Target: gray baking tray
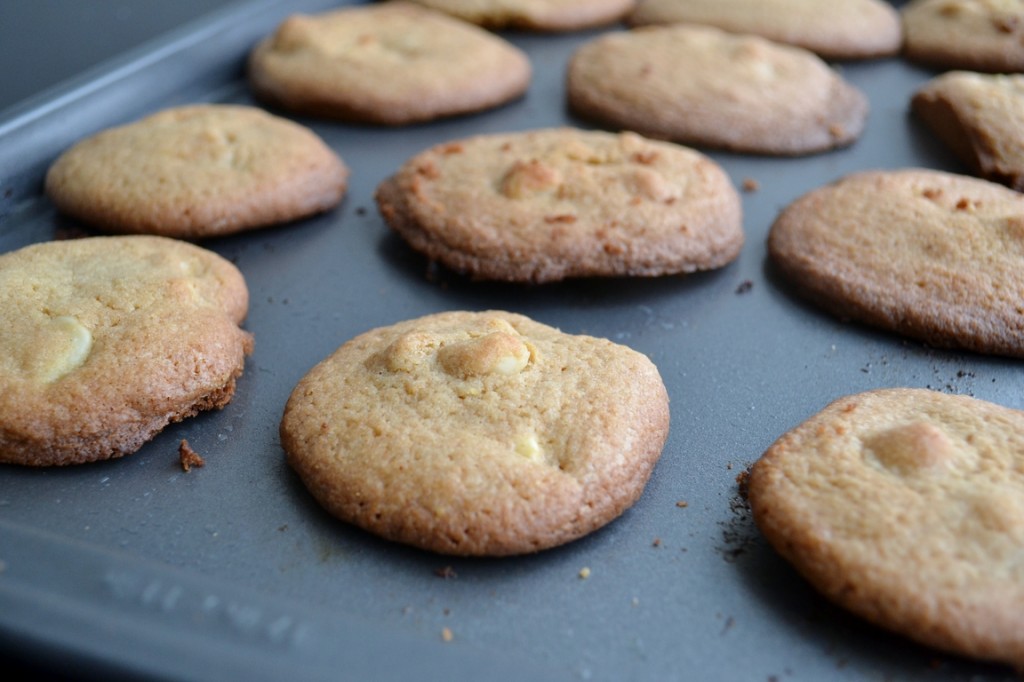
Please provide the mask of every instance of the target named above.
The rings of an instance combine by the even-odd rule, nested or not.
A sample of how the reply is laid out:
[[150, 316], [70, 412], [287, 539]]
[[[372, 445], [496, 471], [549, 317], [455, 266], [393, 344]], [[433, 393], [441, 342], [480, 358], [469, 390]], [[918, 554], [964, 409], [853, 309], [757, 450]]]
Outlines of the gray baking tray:
[[[844, 76], [868, 93], [873, 107], [864, 138], [849, 149], [804, 158], [776, 159], [710, 152], [739, 186], [748, 177], [760, 185], [743, 196], [747, 242], [738, 261], [714, 273], [646, 280], [590, 280], [532, 287], [472, 282], [431, 266], [388, 232], [371, 199], [375, 186], [415, 152], [436, 143], [473, 134], [586, 123], [570, 117], [564, 103], [564, 66], [574, 48], [599, 31], [563, 35], [505, 34], [530, 53], [536, 76], [525, 98], [497, 110], [421, 126], [387, 129], [300, 118], [344, 157], [354, 171], [350, 191], [341, 208], [308, 221], [203, 243], [236, 263], [247, 277], [253, 305], [246, 325], [258, 342], [229, 407], [171, 427], [135, 454], [122, 460], [63, 469], [0, 468], [0, 643], [5, 653], [80, 676], [183, 679], [710, 680], [1013, 680], [1009, 669], [944, 655], [864, 623], [819, 598], [759, 537], [737, 488], [736, 477], [778, 436], [842, 394], [886, 386], [919, 386], [1024, 407], [1018, 362], [936, 349], [838, 320], [804, 304], [774, 274], [765, 255], [766, 232], [780, 208], [808, 190], [858, 169], [918, 166], [962, 171], [955, 160], [907, 115], [908, 96], [933, 73], [894, 59], [841, 65]], [[314, 503], [285, 464], [276, 432], [285, 400], [301, 375], [344, 341], [370, 328], [445, 309], [511, 309], [568, 332], [604, 336], [648, 354], [660, 368], [671, 396], [671, 436], [642, 500], [617, 521], [578, 542], [531, 556], [493, 560], [447, 558], [392, 544], [333, 520]], [[252, 103], [243, 78], [247, 49], [290, 12], [327, 9], [323, 0], [241, 2], [161, 39], [0, 120], [0, 252], [53, 238], [79, 227], [58, 216], [40, 192], [42, 174], [57, 153], [84, 135], [171, 105], [200, 101]], [[177, 461], [177, 443], [184, 437], [206, 458], [206, 467], [184, 474]]]

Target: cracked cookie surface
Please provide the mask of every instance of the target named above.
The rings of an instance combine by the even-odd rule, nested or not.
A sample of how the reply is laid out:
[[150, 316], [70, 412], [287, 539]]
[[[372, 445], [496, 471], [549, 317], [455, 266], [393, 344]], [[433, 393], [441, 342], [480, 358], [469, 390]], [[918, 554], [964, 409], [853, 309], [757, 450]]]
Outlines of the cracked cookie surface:
[[494, 108], [521, 96], [530, 84], [531, 68], [527, 55], [510, 43], [482, 29], [441, 13], [403, 2], [389, 2], [311, 15], [294, 15], [284, 20], [274, 33], [256, 46], [249, 59], [249, 79], [256, 96], [290, 111], [351, 121], [392, 125], [403, 125]]
[[656, 276], [719, 268], [736, 258], [743, 244], [742, 213], [739, 196], [725, 172], [707, 156], [674, 144], [647, 140], [633, 133], [618, 134], [562, 128], [475, 137], [438, 145], [413, 157], [377, 188], [377, 203], [388, 224], [419, 251], [453, 269], [480, 279], [541, 282], [588, 276]]
[[757, 35], [774, 41], [798, 46], [812, 51], [826, 59], [859, 59], [892, 55], [899, 51], [902, 43], [900, 17], [890, 4], [881, 0], [847, 0], [841, 3], [824, 3], [819, 0], [733, 0], [727, 3], [716, 0], [641, 0], [629, 17], [629, 22], [636, 26], [657, 24], [690, 23], [710, 25], [730, 32]]
[[1024, 666], [1024, 508], [1024, 413], [977, 399], [918, 389], [884, 389], [841, 398], [778, 439], [753, 467], [747, 485], [754, 520], [776, 550], [826, 596], [871, 622], [945, 651]]
[[240, 271], [220, 256], [184, 242], [151, 236], [103, 237], [40, 244], [0, 255], [0, 462], [41, 466], [83, 463], [131, 454], [168, 424], [229, 403], [253, 337], [239, 327], [247, 312], [248, 292]]
[[862, 133], [868, 114], [868, 99], [814, 54], [801, 48], [775, 43], [756, 36], [731, 34], [709, 26], [683, 24], [667, 26], [652, 26], [602, 35], [582, 45], [571, 57], [567, 77], [568, 104], [577, 113], [599, 123], [681, 143], [760, 154], [797, 155], [823, 151], [852, 144]]
[[769, 232], [768, 253], [781, 272], [798, 287], [798, 293], [838, 316], [880, 327], [933, 345], [1018, 357], [1024, 354], [1024, 196], [998, 184], [971, 177], [923, 169], [859, 172], [801, 196], [782, 211]]
[[488, 311], [440, 313], [369, 331], [344, 344], [300, 380], [288, 401], [281, 425], [281, 440], [289, 462], [313, 495], [331, 514], [387, 538], [441, 553], [460, 555], [503, 555], [529, 553], [571, 541], [612, 521], [639, 498], [668, 437], [668, 397], [656, 367], [642, 354], [604, 339], [566, 334], [517, 314]]
[[347, 189], [348, 170], [340, 158], [309, 129], [253, 107], [230, 105], [193, 105], [164, 110], [133, 123], [103, 131], [74, 145], [56, 160], [46, 175], [46, 192], [60, 211], [106, 232], [141, 233], [189, 239], [218, 236], [306, 217], [338, 205]]

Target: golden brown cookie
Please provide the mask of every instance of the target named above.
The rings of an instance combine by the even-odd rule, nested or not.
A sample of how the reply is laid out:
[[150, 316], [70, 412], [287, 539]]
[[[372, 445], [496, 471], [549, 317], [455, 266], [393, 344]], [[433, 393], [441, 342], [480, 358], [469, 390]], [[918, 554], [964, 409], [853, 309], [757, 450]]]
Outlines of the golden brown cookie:
[[0, 462], [39, 466], [74, 464], [129, 455], [170, 423], [228, 404], [252, 346], [252, 336], [238, 327], [247, 313], [248, 291], [240, 271], [220, 256], [185, 242], [150, 236], [92, 238], [37, 244], [0, 256], [0, 424]]
[[476, 137], [439, 145], [413, 157], [377, 188], [377, 202], [386, 221], [416, 249], [451, 268], [482, 279], [539, 282], [591, 276], [653, 276], [717, 268], [736, 258], [744, 241], [739, 195], [722, 169], [706, 156], [684, 147], [645, 139], [632, 133], [618, 134], [563, 128]]
[[867, 620], [925, 644], [962, 655], [1005, 662], [1024, 669], [1024, 489], [1024, 413], [972, 398], [916, 389], [886, 389], [842, 398], [777, 440], [751, 469], [748, 495], [755, 522], [773, 547], [824, 595]]
[[806, 194], [785, 208], [769, 230], [768, 255], [801, 294], [838, 316], [872, 324], [938, 347], [962, 348], [978, 352], [1024, 357], [1024, 315], [1020, 314], [1024, 290], [1024, 195], [985, 180], [924, 169], [860, 172]]
[[256, 96], [290, 111], [351, 121], [393, 125], [402, 125], [493, 108], [521, 96], [530, 84], [531, 68], [527, 55], [510, 43], [479, 28], [442, 14], [401, 1], [345, 8], [313, 16], [294, 15], [283, 22], [272, 35], [257, 45], [250, 57], [249, 79]]
[[911, 101], [912, 111], [978, 175], [1024, 192], [1024, 75], [986, 75], [961, 71], [947, 73], [924, 84], [913, 96]]
[[511, 312], [444, 312], [370, 331], [347, 342], [299, 381], [287, 404], [281, 425], [281, 440], [289, 462], [316, 499], [333, 515], [384, 537], [440, 553], [460, 555], [507, 555], [534, 552], [576, 539], [612, 521], [639, 498], [664, 445], [669, 425], [668, 397], [657, 369], [644, 355], [604, 339], [570, 335]]
[[730, 34], [711, 27], [681, 24], [605, 34], [581, 46], [570, 59], [567, 83], [569, 104], [575, 113], [609, 126], [688, 144], [763, 154], [786, 155], [808, 154], [851, 144], [862, 132], [868, 112], [868, 99], [812, 53], [801, 48], [777, 44], [758, 37]]
[[904, 52], [910, 60], [939, 68], [994, 72], [1024, 72], [1024, 0], [913, 0], [901, 9], [904, 31]]
[[418, 4], [444, 12], [465, 21], [492, 29], [512, 29], [554, 32], [567, 32], [600, 26], [620, 20], [633, 8], [635, 0], [411, 0]]
[[107, 232], [142, 233], [190, 239], [218, 236], [302, 218], [331, 208], [340, 202], [347, 188], [348, 170], [338, 156], [307, 128], [252, 107], [229, 105], [194, 105], [165, 110], [131, 124], [106, 130], [79, 142], [57, 159], [46, 176], [46, 191], [60, 211]]
[[773, 41], [794, 45], [807, 49], [827, 59], [860, 59], [892, 55], [899, 52], [902, 41], [900, 16], [891, 5], [881, 0], [847, 0], [829, 3], [818, 0], [659, 0], [641, 0], [628, 19], [631, 24], [637, 26], [657, 24], [688, 23], [705, 24], [735, 33], [758, 35]]

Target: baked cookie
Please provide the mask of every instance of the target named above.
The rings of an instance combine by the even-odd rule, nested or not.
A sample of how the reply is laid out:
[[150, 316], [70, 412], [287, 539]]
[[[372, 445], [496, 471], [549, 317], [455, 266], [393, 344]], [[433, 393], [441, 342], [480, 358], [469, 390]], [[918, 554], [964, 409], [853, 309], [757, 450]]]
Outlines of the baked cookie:
[[801, 48], [777, 44], [758, 37], [731, 34], [709, 27], [682, 24], [605, 34], [581, 46], [570, 59], [567, 88], [570, 106], [575, 113], [606, 125], [633, 130], [646, 135], [691, 144], [760, 154], [795, 155], [817, 152], [853, 143], [861, 133], [868, 113], [868, 99], [812, 53]]
[[229, 105], [196, 105], [169, 109], [127, 125], [103, 131], [76, 144], [59, 157], [46, 174], [46, 192], [61, 212], [107, 232], [142, 233], [189, 239], [219, 236], [301, 218], [332, 208], [340, 202], [347, 188], [348, 171], [342, 160], [309, 129], [252, 107]]
[[302, 378], [288, 400], [281, 425], [281, 439], [288, 461], [317, 500], [333, 515], [384, 537], [440, 553], [459, 555], [507, 555], [534, 552], [576, 539], [612, 521], [639, 498], [665, 443], [669, 426], [668, 397], [658, 371], [644, 355], [604, 339], [566, 334], [517, 314], [491, 311], [441, 313], [369, 331], [347, 342]]
[[1020, 314], [1024, 291], [1024, 196], [1000, 185], [970, 177], [922, 169], [857, 173], [806, 194], [785, 208], [772, 226], [768, 238], [768, 255], [799, 292], [836, 315], [875, 325], [938, 347], [958, 347], [978, 352], [1024, 357], [1024, 315]]
[[553, 32], [566, 32], [605, 25], [620, 20], [633, 8], [635, 0], [411, 0], [417, 3], [446, 13], [465, 21], [495, 30], [514, 29]]
[[290, 111], [351, 121], [391, 125], [402, 125], [493, 108], [521, 96], [530, 84], [531, 68], [527, 55], [510, 43], [475, 26], [405, 2], [390, 2], [382, 4], [346, 8], [314, 16], [295, 15], [285, 20], [272, 35], [257, 45], [250, 57], [249, 81], [256, 96]]
[[247, 354], [252, 350], [252, 336], [238, 327], [247, 313], [248, 293], [242, 274], [221, 256], [184, 242], [153, 236], [99, 237], [38, 244], [0, 255], [0, 462], [37, 466], [77, 464], [129, 455], [169, 424], [230, 402]]
[[985, 75], [967, 72], [950, 72], [928, 82], [915, 93], [911, 101], [912, 111], [969, 166], [972, 172], [1020, 191], [1024, 191], [1024, 75]]
[[564, 128], [474, 137], [433, 147], [409, 159], [396, 174], [380, 184], [375, 195], [383, 218], [415, 249], [453, 269], [477, 278], [540, 283], [587, 276], [653, 276], [718, 268], [737, 258], [743, 242], [740, 198], [725, 172], [715, 163], [700, 153], [673, 144], [648, 140], [631, 133], [620, 134]]
[[710, 25], [733, 33], [754, 34], [774, 41], [798, 46], [809, 50], [826, 59], [860, 59], [892, 55], [899, 52], [902, 41], [900, 15], [890, 4], [881, 0], [848, 0], [838, 3], [826, 3], [819, 0], [692, 0], [641, 0], [629, 17], [630, 24], [637, 26], [657, 24], [690, 23]]
[[1024, 0], [913, 0], [901, 9], [904, 32], [904, 52], [908, 59], [938, 68], [994, 72], [1013, 72], [1024, 71]]
[[1024, 669], [1024, 453], [1024, 413], [972, 398], [918, 389], [886, 389], [842, 398], [777, 440], [754, 466], [748, 481], [748, 496], [755, 522], [772, 546], [824, 595], [867, 620], [925, 644], [962, 655], [1004, 662]]

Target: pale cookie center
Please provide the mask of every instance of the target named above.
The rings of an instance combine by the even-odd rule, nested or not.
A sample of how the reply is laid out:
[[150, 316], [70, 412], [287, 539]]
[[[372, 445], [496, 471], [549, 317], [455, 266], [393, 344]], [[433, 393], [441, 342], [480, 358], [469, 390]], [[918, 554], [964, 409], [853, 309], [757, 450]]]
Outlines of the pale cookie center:
[[36, 330], [22, 357], [22, 369], [33, 379], [48, 383], [56, 380], [83, 365], [91, 352], [93, 339], [91, 332], [76, 319], [69, 316], [62, 316], [49, 320]]
[[909, 475], [942, 471], [951, 465], [955, 454], [953, 444], [946, 433], [935, 425], [925, 422], [915, 422], [891, 428], [868, 439], [864, 442], [883, 467], [900, 475]]
[[510, 376], [521, 372], [530, 361], [530, 349], [522, 340], [513, 334], [501, 331], [496, 331], [482, 336], [445, 345], [438, 350], [438, 359], [447, 374], [462, 377], [493, 375]]

